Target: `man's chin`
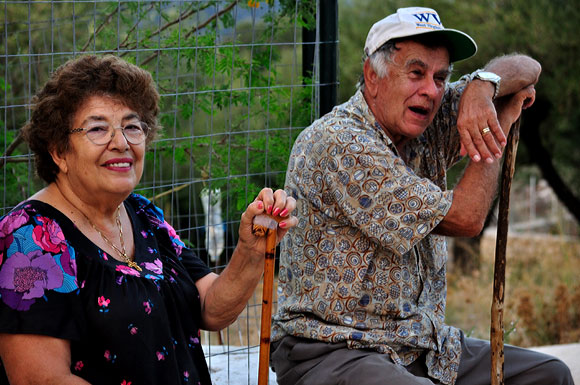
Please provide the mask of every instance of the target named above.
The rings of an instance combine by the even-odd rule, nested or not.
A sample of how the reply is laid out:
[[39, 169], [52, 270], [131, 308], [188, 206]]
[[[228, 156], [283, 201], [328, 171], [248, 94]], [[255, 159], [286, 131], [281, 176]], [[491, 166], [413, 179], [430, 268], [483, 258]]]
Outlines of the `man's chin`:
[[411, 139], [414, 139], [419, 137], [424, 133], [428, 126], [429, 125], [421, 124], [415, 124], [408, 127], [407, 128], [407, 137]]

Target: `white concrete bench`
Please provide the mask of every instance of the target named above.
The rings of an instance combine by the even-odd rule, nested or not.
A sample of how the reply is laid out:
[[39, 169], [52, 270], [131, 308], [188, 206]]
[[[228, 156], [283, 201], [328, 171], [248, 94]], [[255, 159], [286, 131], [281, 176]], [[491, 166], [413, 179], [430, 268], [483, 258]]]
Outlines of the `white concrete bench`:
[[567, 344], [536, 347], [530, 348], [533, 350], [545, 353], [554, 356], [558, 358], [568, 365], [572, 373], [575, 384], [580, 385], [580, 343], [574, 343], [572, 344]]

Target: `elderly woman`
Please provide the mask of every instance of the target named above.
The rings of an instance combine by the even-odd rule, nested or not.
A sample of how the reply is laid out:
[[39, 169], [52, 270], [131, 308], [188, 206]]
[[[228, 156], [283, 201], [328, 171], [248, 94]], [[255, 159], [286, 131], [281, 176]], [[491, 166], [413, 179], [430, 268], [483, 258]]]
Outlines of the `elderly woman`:
[[68, 62], [59, 68], [33, 100], [33, 114], [22, 132], [36, 157], [37, 173], [48, 183], [46, 187], [15, 208], [0, 220], [0, 354], [3, 364], [0, 375], [14, 384], [211, 384], [200, 341], [200, 329], [218, 330], [232, 323], [243, 309], [262, 275], [265, 238], [252, 235], [253, 217], [265, 212], [279, 217], [278, 240], [298, 221], [291, 214], [296, 202], [280, 190], [263, 189], [241, 217], [238, 244], [226, 269], [218, 276], [181, 242], [174, 229], [164, 220], [163, 213], [147, 199], [132, 192], [142, 176], [145, 150], [157, 132], [158, 94], [149, 73], [116, 57], [85, 56]]

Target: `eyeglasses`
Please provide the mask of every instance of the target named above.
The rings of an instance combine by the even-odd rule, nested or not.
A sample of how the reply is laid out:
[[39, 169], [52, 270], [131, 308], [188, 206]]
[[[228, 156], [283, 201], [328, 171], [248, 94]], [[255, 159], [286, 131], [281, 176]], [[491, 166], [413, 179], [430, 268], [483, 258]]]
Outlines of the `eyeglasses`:
[[128, 123], [124, 126], [120, 127], [114, 127], [104, 122], [100, 122], [94, 123], [84, 128], [77, 128], [69, 130], [69, 133], [85, 132], [85, 134], [90, 141], [96, 145], [106, 145], [111, 142], [117, 129], [120, 129], [127, 142], [134, 145], [141, 144], [147, 137], [149, 130], [148, 124], [139, 121]]

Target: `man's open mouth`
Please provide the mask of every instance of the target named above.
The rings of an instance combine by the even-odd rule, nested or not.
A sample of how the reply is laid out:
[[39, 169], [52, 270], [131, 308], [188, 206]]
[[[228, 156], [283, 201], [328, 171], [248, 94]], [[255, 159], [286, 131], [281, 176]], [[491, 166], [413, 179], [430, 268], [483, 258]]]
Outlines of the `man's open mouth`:
[[428, 115], [429, 111], [428, 109], [418, 106], [413, 106], [408, 108], [410, 109], [410, 110], [416, 113], [423, 115]]

